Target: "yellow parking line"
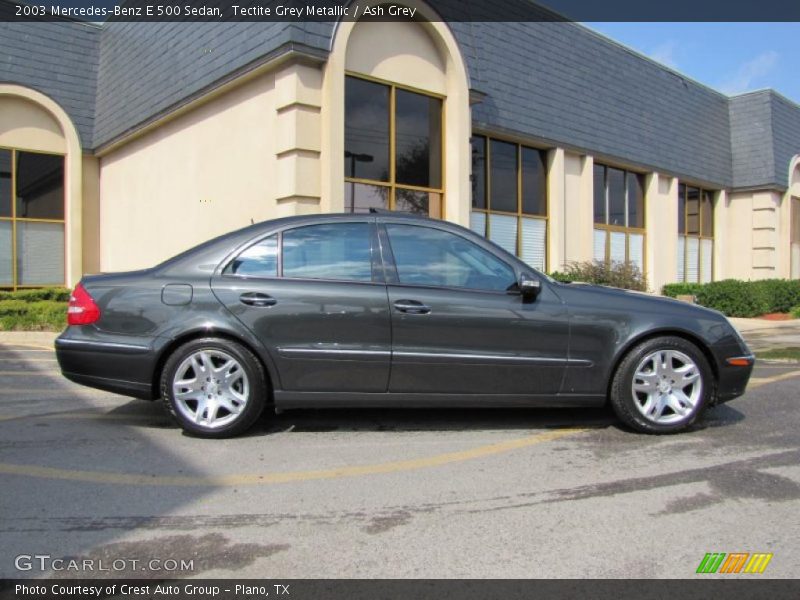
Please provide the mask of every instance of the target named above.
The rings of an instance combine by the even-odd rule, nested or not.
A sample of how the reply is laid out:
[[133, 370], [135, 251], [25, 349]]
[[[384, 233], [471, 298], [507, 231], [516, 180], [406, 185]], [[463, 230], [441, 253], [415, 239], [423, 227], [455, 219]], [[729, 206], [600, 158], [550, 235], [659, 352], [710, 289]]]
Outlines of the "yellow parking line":
[[582, 432], [587, 429], [560, 429], [461, 451], [414, 459], [366, 465], [348, 466], [324, 470], [207, 476], [157, 475], [118, 473], [67, 469], [16, 464], [0, 464], [0, 473], [50, 479], [109, 484], [161, 486], [231, 486], [260, 485], [383, 474], [433, 467], [485, 457], [532, 446]]
[[6, 371], [0, 371], [0, 376], [20, 376], [25, 375], [30, 376], [40, 374], [50, 373], [57, 374], [62, 372], [58, 369], [36, 369], [38, 370], [18, 371], [14, 370]]
[[34, 363], [37, 362], [57, 362], [57, 359], [53, 358], [45, 358], [47, 359], [39, 358], [16, 358], [18, 359], [10, 358], [4, 358], [5, 361], [14, 362]]
[[0, 343], [0, 347], [4, 348], [11, 347], [33, 348], [34, 349], [41, 350], [54, 351], [54, 346], [45, 346], [37, 344], [17, 343]]
[[797, 377], [800, 376], [800, 370], [790, 372], [762, 378], [751, 378], [747, 388], [749, 389], [776, 382]]

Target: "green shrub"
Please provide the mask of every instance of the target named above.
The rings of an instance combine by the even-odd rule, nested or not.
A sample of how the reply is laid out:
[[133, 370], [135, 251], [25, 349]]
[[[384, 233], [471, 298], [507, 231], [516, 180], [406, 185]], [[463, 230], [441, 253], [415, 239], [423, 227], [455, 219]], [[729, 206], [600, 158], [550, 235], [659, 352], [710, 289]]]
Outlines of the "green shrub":
[[738, 280], [728, 279], [703, 285], [696, 293], [697, 303], [703, 306], [717, 310], [731, 317], [755, 317], [769, 312], [770, 303], [762, 286], [753, 285], [753, 282], [747, 282]]
[[694, 295], [698, 304], [721, 311], [728, 316], [739, 317], [752, 317], [774, 312], [787, 313], [795, 306], [800, 305], [800, 281], [775, 279], [752, 281], [745, 281], [729, 279], [706, 284], [690, 283], [677, 283], [664, 285], [662, 292], [665, 296]]
[[573, 281], [573, 279], [569, 274], [562, 272], [556, 271], [549, 274], [554, 280], [564, 283], [569, 283]]
[[698, 292], [702, 289], [704, 284], [694, 283], [675, 283], [663, 285], [662, 294], [671, 298], [675, 298], [680, 295], [688, 295], [697, 296]]
[[791, 313], [792, 317], [798, 319], [800, 319], [800, 305], [799, 305], [792, 308]]
[[0, 301], [5, 300], [19, 300], [27, 302], [34, 302], [47, 300], [51, 301], [68, 302], [70, 295], [70, 289], [59, 287], [52, 287], [46, 288], [26, 289], [14, 291], [0, 291]]
[[750, 282], [753, 286], [757, 287], [764, 296], [769, 306], [766, 312], [774, 312], [787, 313], [795, 306], [800, 305], [800, 280], [769, 279]]
[[16, 299], [6, 300], [0, 300], [0, 330], [7, 331], [61, 331], [66, 325], [66, 314], [67, 306], [66, 302], [51, 300], [28, 301]]
[[647, 285], [646, 278], [636, 265], [632, 263], [618, 262], [607, 263], [600, 261], [586, 261], [584, 262], [574, 262], [569, 264], [564, 272], [556, 272], [550, 275], [555, 279], [564, 282], [578, 281], [582, 282], [640, 291], [647, 291]]

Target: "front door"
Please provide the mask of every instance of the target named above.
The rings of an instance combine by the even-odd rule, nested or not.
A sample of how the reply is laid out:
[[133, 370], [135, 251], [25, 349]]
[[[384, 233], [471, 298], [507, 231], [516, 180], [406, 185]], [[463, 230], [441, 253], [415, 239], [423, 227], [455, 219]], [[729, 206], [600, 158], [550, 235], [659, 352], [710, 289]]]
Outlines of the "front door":
[[259, 338], [269, 351], [280, 375], [276, 388], [286, 391], [364, 392], [386, 392], [389, 377], [391, 327], [386, 291], [377, 257], [374, 219], [354, 217], [353, 222], [322, 223], [289, 229], [264, 239], [246, 249], [212, 282], [214, 292], [223, 304]]
[[391, 392], [428, 393], [553, 395], [560, 390], [568, 355], [568, 317], [558, 298], [545, 285], [535, 301], [527, 302], [517, 293], [508, 293], [516, 286], [517, 274], [510, 264], [481, 245], [450, 231], [426, 224], [385, 223], [383, 235], [396, 265], [395, 282], [388, 285], [393, 335], [393, 357], [389, 388]]

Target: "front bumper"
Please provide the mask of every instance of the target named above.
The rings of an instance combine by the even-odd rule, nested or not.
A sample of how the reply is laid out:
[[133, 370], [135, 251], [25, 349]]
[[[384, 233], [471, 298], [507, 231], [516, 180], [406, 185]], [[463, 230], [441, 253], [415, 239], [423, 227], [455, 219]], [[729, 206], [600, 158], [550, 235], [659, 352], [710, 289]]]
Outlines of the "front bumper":
[[741, 396], [744, 394], [755, 364], [755, 356], [751, 354], [746, 354], [726, 358], [719, 367], [719, 375], [716, 393], [715, 404], [719, 404], [724, 403]]

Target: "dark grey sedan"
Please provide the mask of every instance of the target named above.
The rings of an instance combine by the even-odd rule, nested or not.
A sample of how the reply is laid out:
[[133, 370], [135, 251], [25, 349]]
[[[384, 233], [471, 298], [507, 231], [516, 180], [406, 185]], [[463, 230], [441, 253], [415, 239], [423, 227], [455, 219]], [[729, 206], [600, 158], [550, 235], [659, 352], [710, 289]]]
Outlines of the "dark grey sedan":
[[393, 213], [293, 217], [266, 222], [219, 237], [148, 270], [85, 277], [72, 293], [68, 327], [55, 342], [62, 374], [74, 382], [144, 399], [161, 399], [186, 432], [205, 437], [225, 437], [244, 432], [267, 408], [392, 406], [411, 407], [444, 406], [600, 406], [609, 402], [621, 420], [636, 430], [653, 434], [686, 429], [707, 407], [743, 395], [755, 360], [741, 337], [721, 313], [667, 299], [598, 286], [557, 283], [471, 231], [449, 223]]

